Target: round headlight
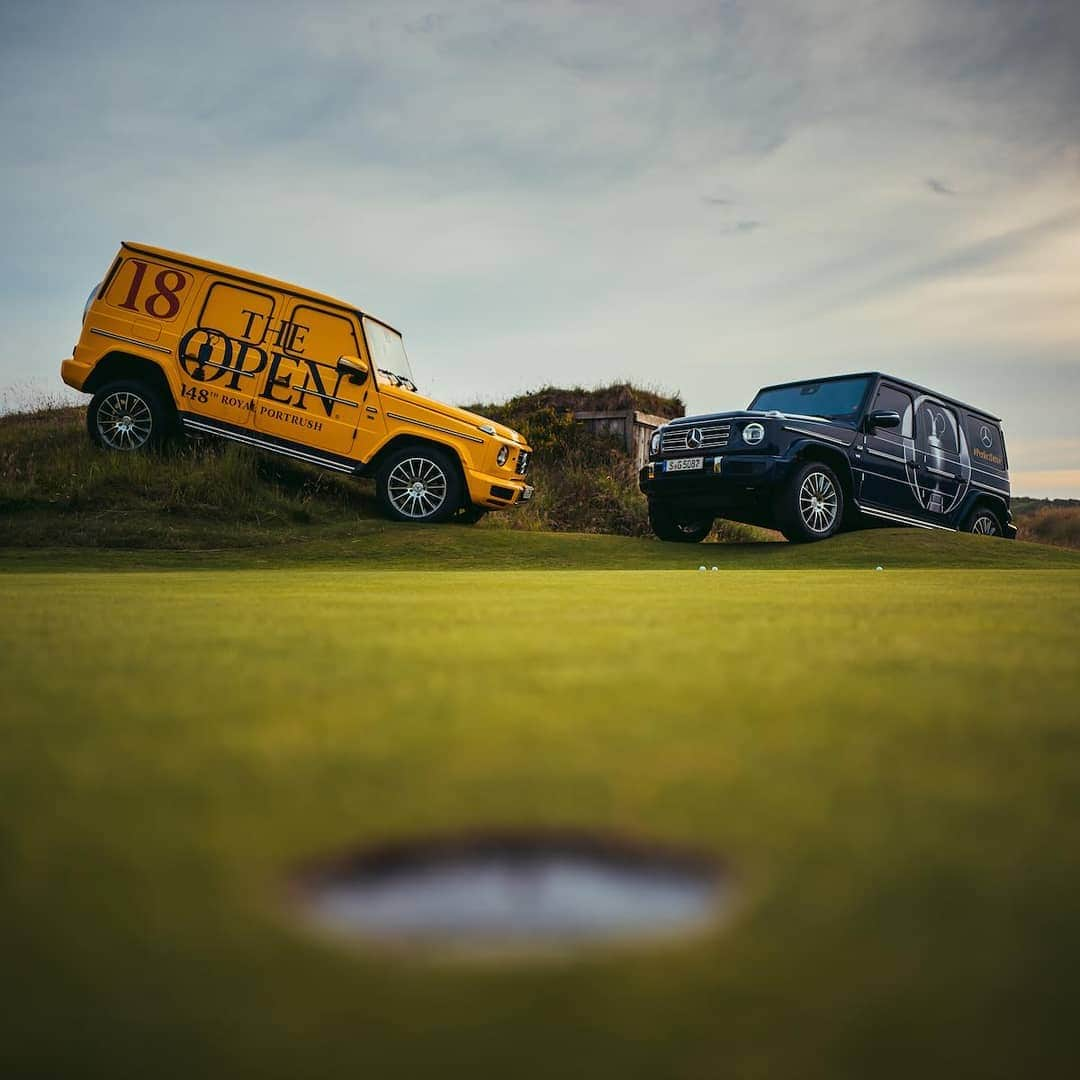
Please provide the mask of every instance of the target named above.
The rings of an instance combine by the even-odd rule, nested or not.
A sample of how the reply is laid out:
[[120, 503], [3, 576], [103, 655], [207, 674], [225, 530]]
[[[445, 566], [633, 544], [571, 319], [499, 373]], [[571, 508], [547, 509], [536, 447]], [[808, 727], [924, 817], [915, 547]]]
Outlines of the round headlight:
[[749, 445], [756, 445], [764, 440], [765, 430], [762, 424], [755, 422], [747, 424], [743, 429], [742, 434], [743, 441]]
[[650, 446], [650, 452], [654, 454], [658, 453], [660, 449], [661, 439], [661, 434], [658, 429], [651, 437]]
[[505, 465], [508, 459], [510, 451], [509, 447], [504, 444], [499, 449], [496, 460], [499, 467], [501, 467]]

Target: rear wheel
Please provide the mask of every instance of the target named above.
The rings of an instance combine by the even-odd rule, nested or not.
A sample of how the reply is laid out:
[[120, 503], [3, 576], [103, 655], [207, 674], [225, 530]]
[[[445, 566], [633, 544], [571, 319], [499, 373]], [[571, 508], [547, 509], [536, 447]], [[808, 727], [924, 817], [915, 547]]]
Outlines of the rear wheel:
[[811, 461], [796, 470], [778, 496], [776, 508], [776, 519], [782, 533], [790, 542], [812, 542], [830, 537], [839, 530], [844, 518], [844, 497], [841, 485], [833, 469], [821, 462]]
[[384, 512], [391, 520], [414, 522], [433, 523], [446, 521], [460, 509], [462, 500], [462, 480], [458, 469], [448, 453], [435, 447], [421, 444], [402, 448], [389, 455], [376, 473], [376, 494]]
[[712, 530], [713, 518], [700, 512], [682, 511], [663, 503], [649, 502], [649, 520], [654, 533], [661, 540], [670, 542], [697, 543], [705, 539]]
[[112, 451], [129, 453], [147, 450], [161, 446], [171, 433], [173, 417], [156, 390], [142, 382], [125, 380], [107, 384], [94, 394], [87, 412], [87, 424], [91, 439], [101, 448]]
[[964, 531], [979, 535], [1002, 537], [1003, 529], [1000, 521], [995, 513], [986, 507], [976, 507], [965, 521]]

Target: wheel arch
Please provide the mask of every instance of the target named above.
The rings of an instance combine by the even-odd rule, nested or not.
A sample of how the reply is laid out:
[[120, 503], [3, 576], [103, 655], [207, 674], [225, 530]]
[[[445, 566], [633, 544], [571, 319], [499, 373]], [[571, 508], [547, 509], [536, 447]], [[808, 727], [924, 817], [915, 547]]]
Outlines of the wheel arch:
[[984, 508], [994, 512], [1003, 528], [1010, 519], [1010, 510], [1007, 501], [1002, 497], [988, 492], [974, 491], [969, 493], [962, 503], [960, 511], [956, 518], [956, 525], [959, 529], [977, 509]]
[[809, 440], [805, 440], [797, 444], [791, 457], [792, 463], [796, 466], [811, 461], [817, 461], [829, 466], [836, 475], [842, 486], [845, 500], [850, 506], [854, 506], [854, 483], [851, 465], [846, 453], [841, 448]]
[[374, 477], [385, 460], [393, 453], [404, 448], [417, 446], [434, 448], [448, 454], [457, 471], [461, 482], [463, 503], [468, 503], [468, 489], [464, 466], [460, 453], [453, 445], [430, 438], [409, 433], [400, 433], [386, 442], [369, 461], [364, 463], [357, 471], [358, 476]]
[[175, 411], [176, 405], [172, 387], [162, 366], [154, 360], [115, 350], [99, 360], [83, 385], [83, 391], [92, 394], [111, 382], [126, 379], [146, 382], [161, 394], [165, 405]]

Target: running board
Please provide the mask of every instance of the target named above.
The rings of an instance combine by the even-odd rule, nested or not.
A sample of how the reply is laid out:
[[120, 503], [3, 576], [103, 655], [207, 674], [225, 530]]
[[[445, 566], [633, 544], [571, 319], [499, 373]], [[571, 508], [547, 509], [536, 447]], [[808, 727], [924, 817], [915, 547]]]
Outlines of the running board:
[[886, 511], [859, 506], [860, 513], [898, 523], [930, 530], [957, 532], [957, 530], [951, 527], [923, 521]]
[[348, 474], [355, 473], [355, 468], [263, 440], [251, 435], [189, 418], [185, 416], [181, 418], [185, 429], [201, 434], [211, 434], [260, 449], [280, 454], [305, 463]]

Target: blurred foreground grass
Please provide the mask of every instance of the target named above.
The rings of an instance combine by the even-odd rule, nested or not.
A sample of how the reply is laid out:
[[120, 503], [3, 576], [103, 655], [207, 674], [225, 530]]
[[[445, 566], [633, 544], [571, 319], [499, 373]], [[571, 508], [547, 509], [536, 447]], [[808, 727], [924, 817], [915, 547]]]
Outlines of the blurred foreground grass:
[[[0, 920], [8, 1002], [0, 1018], [0, 1074], [21, 1077], [554, 1077], [1005, 1077], [1070, 1074], [1076, 1063], [1074, 1021], [1080, 983], [1080, 664], [1080, 576], [1067, 571], [895, 570], [811, 572], [358, 572], [350, 563], [216, 571], [209, 553], [200, 569], [79, 572], [80, 560], [112, 559], [82, 551], [54, 574], [18, 558], [0, 578]], [[731, 860], [742, 895], [734, 922], [692, 942], [536, 966], [450, 967], [328, 947], [292, 924], [282, 904], [282, 877], [295, 862], [348, 845], [477, 827], [535, 825], [610, 829], [696, 847]], [[866, 561], [861, 536], [807, 549], [770, 545], [821, 569], [830, 550]], [[1026, 548], [966, 537], [956, 551], [1006, 558]], [[924, 552], [939, 539], [905, 532], [896, 551]], [[651, 553], [673, 548], [624, 539]]]

